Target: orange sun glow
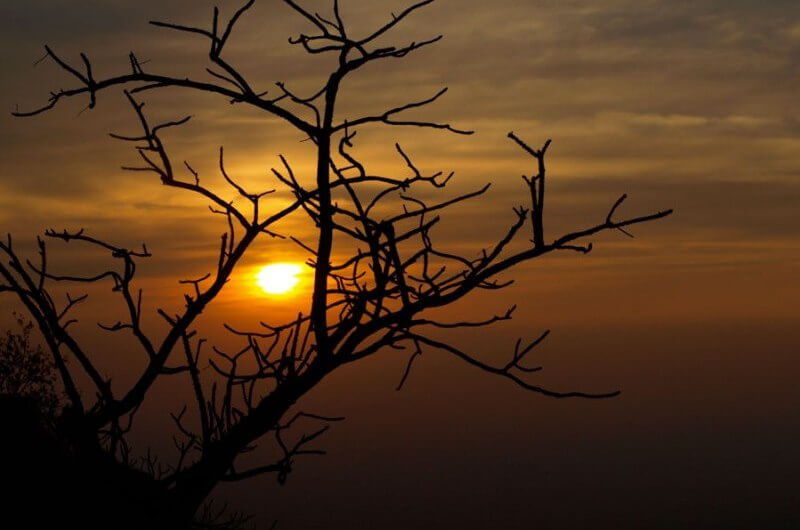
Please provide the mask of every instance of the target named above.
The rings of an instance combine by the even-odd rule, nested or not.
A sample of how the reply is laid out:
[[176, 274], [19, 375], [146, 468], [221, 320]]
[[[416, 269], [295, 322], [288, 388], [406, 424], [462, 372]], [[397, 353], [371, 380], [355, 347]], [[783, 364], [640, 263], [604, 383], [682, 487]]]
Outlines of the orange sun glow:
[[292, 263], [276, 263], [263, 266], [260, 268], [256, 276], [257, 283], [264, 293], [272, 295], [286, 294], [295, 289], [300, 281], [299, 275], [302, 271], [302, 267], [298, 264]]

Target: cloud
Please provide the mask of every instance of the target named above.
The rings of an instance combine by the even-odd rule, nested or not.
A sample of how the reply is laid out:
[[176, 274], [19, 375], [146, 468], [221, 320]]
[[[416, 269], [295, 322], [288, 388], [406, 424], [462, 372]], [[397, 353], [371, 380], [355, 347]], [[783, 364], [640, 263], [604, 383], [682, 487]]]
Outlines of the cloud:
[[[799, 113], [795, 109], [798, 80], [797, 4], [781, 0], [767, 3], [752, 0], [681, 2], [638, 0], [536, 2], [509, 0], [492, 3], [439, 1], [384, 39], [387, 45], [443, 34], [443, 42], [402, 59], [368, 67], [344, 84], [337, 119], [352, 118], [430, 96], [446, 84], [451, 89], [436, 105], [416, 115], [477, 130], [473, 137], [455, 137], [433, 131], [368, 127], [360, 131], [354, 150], [370, 170], [396, 176], [408, 173], [392, 146], [399, 141], [424, 171], [456, 171], [452, 193], [463, 192], [493, 181], [490, 198], [455, 211], [437, 232], [454, 246], [468, 249], [503, 232], [511, 206], [521, 202], [521, 173], [531, 173], [531, 161], [504, 137], [512, 129], [535, 145], [551, 137], [549, 210], [553, 229], [574, 227], [600, 216], [621, 191], [631, 191], [631, 207], [646, 211], [672, 205], [679, 211], [659, 238], [692, 231], [727, 241], [740, 238], [744, 247], [762, 237], [788, 238], [800, 231], [800, 221], [792, 212], [797, 196]], [[206, 218], [206, 203], [163, 189], [153, 175], [127, 174], [117, 168], [137, 161], [132, 148], [106, 138], [107, 132], [136, 132], [135, 122], [119, 91], [102, 93], [95, 111], [81, 113], [87, 101], [73, 101], [33, 120], [0, 119], [0, 175], [3, 230], [27, 233], [41, 224], [89, 224], [166, 249], [162, 255], [185, 264], [195, 240], [210, 257], [218, 229], [215, 219]], [[149, 69], [206, 79], [207, 45], [198, 36], [175, 34], [147, 26], [151, 17], [207, 26], [212, 2], [92, 2], [81, 4], [39, 1], [3, 4], [2, 101], [29, 106], [43, 102], [49, 88], [72, 84], [51, 64], [31, 65], [40, 55], [41, 43], [49, 41], [73, 61], [83, 49], [95, 60], [98, 76], [125, 72], [127, 52], [134, 49]], [[269, 172], [285, 154], [302, 180], [313, 181], [313, 158], [306, 138], [276, 119], [218, 98], [177, 90], [144, 96], [154, 121], [193, 115], [189, 125], [164, 135], [176, 166], [188, 159], [205, 183], [227, 194], [215, 160], [218, 146], [225, 145], [228, 169], [252, 190], [276, 186]], [[287, 37], [310, 28], [278, 3], [258, 3], [230, 42], [227, 58], [249, 75], [259, 89], [275, 91], [275, 81], [286, 81], [293, 90], [306, 93], [322, 83], [334, 57], [307, 57], [298, 47], [286, 44]], [[342, 3], [356, 34], [384, 20], [404, 2]], [[293, 218], [286, 230], [308, 231], [301, 218]]]

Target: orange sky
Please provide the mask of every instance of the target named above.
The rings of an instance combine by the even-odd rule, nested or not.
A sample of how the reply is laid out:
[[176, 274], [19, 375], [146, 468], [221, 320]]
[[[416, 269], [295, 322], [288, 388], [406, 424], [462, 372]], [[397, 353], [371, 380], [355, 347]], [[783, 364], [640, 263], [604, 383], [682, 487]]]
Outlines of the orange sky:
[[[448, 85], [447, 96], [420, 115], [477, 131], [469, 138], [440, 132], [369, 127], [360, 132], [355, 149], [369, 167], [404, 175], [407, 169], [392, 147], [397, 140], [424, 171], [456, 171], [450, 194], [493, 183], [487, 198], [454, 209], [434, 235], [453, 249], [477, 251], [504, 231], [526, 190], [518, 176], [532, 173], [531, 159], [505, 137], [511, 129], [535, 146], [549, 137], [547, 227], [549, 236], [600, 222], [621, 192], [629, 194], [622, 213], [633, 215], [674, 207], [671, 218], [634, 228], [635, 240], [616, 233], [596, 237], [592, 254], [548, 257], [506, 274], [516, 285], [452, 309], [455, 315], [485, 317], [519, 303], [514, 322], [458, 341], [501, 356], [517, 338], [552, 328], [537, 381], [563, 389], [624, 390], [621, 399], [599, 403], [559, 403], [532, 396], [431, 354], [422, 358], [404, 394], [392, 393], [405, 360], [394, 355], [338, 375], [308, 399], [350, 419], [331, 433], [332, 457], [298, 464], [298, 481], [279, 491], [263, 486], [281, 501], [282, 528], [314, 528], [328, 520], [337, 528], [444, 527], [447, 520], [461, 528], [529, 528], [531, 512], [541, 513], [541, 528], [557, 528], [556, 507], [570, 514], [561, 528], [655, 528], [702, 527], [733, 512], [741, 522], [760, 513], [786, 514], [797, 495], [786, 490], [800, 464], [787, 448], [800, 439], [796, 410], [800, 395], [789, 375], [797, 373], [800, 242], [800, 112], [797, 106], [800, 54], [800, 7], [793, 0], [605, 1], [440, 0], [392, 34], [400, 42], [445, 34], [436, 46], [360, 73], [343, 87], [341, 119], [423, 98]], [[106, 132], [134, 132], [135, 122], [119, 90], [100, 94], [97, 109], [81, 113], [86, 101], [70, 101], [39, 117], [21, 120], [0, 114], [0, 232], [13, 232], [19, 248], [30, 250], [43, 228], [81, 228], [129, 247], [145, 241], [155, 257], [142, 265], [138, 277], [151, 308], [182, 304], [178, 279], [201, 276], [214, 266], [222, 222], [208, 214], [205, 202], [164, 188], [154, 176], [122, 172], [118, 166], [137, 160], [130, 146], [110, 139]], [[203, 76], [206, 43], [147, 26], [151, 18], [206, 25], [212, 3], [201, 1], [154, 2], [33, 0], [0, 5], [0, 109], [29, 108], [44, 101], [50, 89], [71, 83], [51, 62], [33, 66], [46, 42], [71, 60], [86, 51], [99, 77], [125, 71], [131, 49], [153, 69]], [[310, 144], [276, 119], [211, 98], [174, 91], [146, 97], [151, 114], [164, 120], [194, 115], [190, 124], [166, 136], [175, 160], [189, 160], [208, 184], [233, 199], [215, 168], [218, 146], [225, 145], [228, 170], [254, 189], [276, 187], [269, 171], [285, 154], [300, 175], [313, 167]], [[287, 37], [308, 28], [279, 1], [258, 1], [229, 45], [230, 59], [262, 89], [282, 80], [300, 92], [321, 80], [329, 63], [286, 44]], [[256, 246], [229, 287], [205, 317], [207, 335], [225, 343], [220, 321], [256, 324], [259, 320], [291, 318], [307, 301], [302, 297], [274, 300], [255, 290], [254, 270], [264, 262], [306, 259], [296, 246], [267, 240]], [[341, 0], [344, 15], [356, 33], [369, 30], [406, 2]], [[93, 256], [53, 245], [65, 270], [105, 266]], [[82, 334], [96, 336], [93, 320], [108, 311], [102, 290], [84, 310]], [[296, 215], [278, 228], [314, 240], [310, 226]], [[323, 513], [302, 513], [303, 500], [326, 496]], [[259, 496], [239, 491], [249, 509], [260, 506]], [[107, 365], [125, 377], [126, 365], [117, 359]], [[350, 495], [360, 499], [349, 509], [336, 501]], [[769, 444], [776, 450], [770, 463], [760, 461]], [[518, 493], [536, 490], [540, 504]], [[304, 3], [326, 11], [327, 1]], [[401, 499], [412, 490], [416, 503]]]

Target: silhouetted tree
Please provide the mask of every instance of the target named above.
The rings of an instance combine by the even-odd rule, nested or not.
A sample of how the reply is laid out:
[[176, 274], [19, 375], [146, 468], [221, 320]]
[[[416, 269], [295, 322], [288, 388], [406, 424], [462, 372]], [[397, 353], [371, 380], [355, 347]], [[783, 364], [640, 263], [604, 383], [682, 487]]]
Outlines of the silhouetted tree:
[[[601, 231], [618, 230], [669, 215], [670, 210], [624, 219], [614, 217], [626, 195], [622, 195], [598, 224], [556, 237], [547, 234], [544, 220], [547, 142], [535, 149], [511, 132], [508, 137], [533, 159], [534, 173], [524, 181], [531, 203], [514, 208], [507, 230], [475, 254], [459, 255], [434, 243], [433, 230], [448, 207], [483, 196], [489, 186], [432, 203], [412, 195], [419, 187], [445, 188], [451, 175], [423, 173], [399, 144], [395, 146], [407, 176], [381, 175], [370, 172], [351, 150], [359, 127], [368, 124], [436, 129], [462, 135], [472, 134], [449, 124], [408, 118], [407, 111], [430, 105], [446, 93], [445, 88], [430, 97], [340, 122], [335, 112], [343, 79], [376, 61], [402, 57], [437, 42], [441, 36], [397, 46], [378, 45], [396, 25], [434, 0], [418, 1], [369, 34], [355, 37], [343, 20], [336, 0], [328, 17], [308, 10], [292, 0], [282, 1], [307, 22], [310, 31], [288, 40], [311, 54], [333, 54], [339, 59], [322, 86], [311, 94], [300, 94], [277, 82], [277, 93], [260, 91], [224, 56], [225, 47], [238, 21], [255, 3], [251, 0], [224, 22], [215, 7], [208, 29], [158, 21], [151, 24], [208, 41], [210, 64], [203, 77], [184, 77], [151, 70], [131, 52], [127, 72], [111, 77], [98, 77], [85, 53], [74, 65], [46, 46], [46, 56], [74, 78], [76, 86], [52, 92], [46, 106], [13, 114], [30, 117], [52, 109], [65, 98], [87, 97], [89, 110], [95, 108], [97, 93], [121, 86], [138, 123], [138, 132], [111, 135], [134, 145], [142, 164], [127, 170], [154, 173], [165, 186], [201, 196], [227, 221], [214, 271], [200, 278], [183, 280], [192, 289], [179, 315], [157, 310], [169, 329], [158, 338], [143, 328], [142, 292], [133, 287], [137, 261], [151, 256], [146, 247], [136, 251], [93, 237], [83, 230], [45, 231], [46, 238], [100, 247], [118, 260], [119, 268], [94, 275], [60, 275], [49, 270], [45, 242], [39, 239], [40, 261], [27, 263], [13, 248], [10, 236], [0, 247], [7, 259], [0, 265], [0, 290], [15, 293], [38, 325], [54, 363], [67, 401], [58, 421], [67, 450], [89, 482], [103, 483], [104, 512], [120, 513], [113, 526], [179, 528], [212, 523], [219, 513], [205, 504], [216, 484], [273, 472], [283, 483], [298, 455], [320, 452], [309, 445], [327, 429], [326, 425], [289, 443], [286, 433], [300, 420], [326, 423], [337, 419], [302, 412], [286, 417], [300, 398], [338, 367], [407, 346], [410, 355], [399, 385], [406, 381], [415, 358], [427, 347], [444, 351], [486, 372], [506, 378], [524, 389], [557, 398], [608, 398], [618, 393], [556, 392], [533, 383], [530, 375], [540, 369], [525, 363], [527, 354], [546, 337], [547, 331], [527, 345], [518, 340], [505, 363], [495, 366], [428, 334], [430, 329], [484, 326], [511, 318], [514, 309], [481, 321], [443, 322], [430, 317], [430, 311], [447, 306], [479, 290], [504, 288], [497, 276], [520, 263], [560, 251], [589, 253], [592, 245], [580, 242]], [[162, 130], [184, 124], [190, 118], [155, 124], [147, 118], [140, 97], [168, 87], [219, 95], [226, 104], [246, 105], [276, 117], [308, 138], [315, 146], [316, 160], [314, 176], [299, 175], [284, 156], [272, 175], [294, 198], [281, 208], [269, 202], [270, 191], [245, 190], [226, 170], [223, 149], [219, 149], [219, 171], [244, 206], [238, 206], [202, 183], [198, 173], [185, 162], [186, 175], [180, 175], [161, 137]], [[286, 323], [267, 323], [255, 330], [228, 329], [242, 340], [242, 348], [233, 355], [216, 349], [211, 357], [203, 356], [195, 320], [219, 294], [254, 241], [262, 237], [290, 238], [307, 253], [315, 271], [310, 312]], [[99, 352], [88, 352], [70, 331], [72, 309], [85, 297], [70, 298], [60, 305], [47, 290], [51, 282], [111, 282], [127, 310], [127, 320], [100, 326], [109, 331], [131, 333], [147, 363], [130, 388], [113, 388], [94, 365]], [[127, 438], [135, 414], [158, 378], [183, 374], [195, 391], [196, 425], [191, 425], [184, 410], [175, 416], [179, 458], [168, 468], [151, 465], [143, 472], [132, 457]], [[236, 458], [268, 434], [273, 434], [284, 455], [279, 460], [243, 470]], [[317, 229], [317, 240], [307, 242], [280, 233], [279, 222], [294, 213], [305, 214]], [[98, 502], [87, 499], [83, 527], [104, 524], [91, 514]], [[200, 366], [208, 364], [219, 378], [212, 384], [200, 379]], [[530, 242], [521, 250], [513, 250], [511, 243], [527, 232]], [[88, 381], [92, 388], [81, 390], [78, 380]]]
[[34, 343], [31, 336], [34, 326], [32, 322], [25, 320], [21, 315], [13, 314], [19, 331], [8, 329], [3, 337], [0, 337], [0, 397], [28, 401], [33, 409], [44, 418], [51, 420], [57, 415], [59, 404], [56, 369], [51, 356], [38, 344]]

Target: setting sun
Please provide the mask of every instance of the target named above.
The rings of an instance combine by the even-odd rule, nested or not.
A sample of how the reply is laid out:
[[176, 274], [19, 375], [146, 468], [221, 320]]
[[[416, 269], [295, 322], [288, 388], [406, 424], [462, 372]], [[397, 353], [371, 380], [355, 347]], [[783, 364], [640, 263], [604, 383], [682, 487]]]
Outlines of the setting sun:
[[300, 265], [292, 263], [277, 263], [263, 266], [257, 274], [257, 284], [266, 294], [283, 294], [287, 293], [296, 287], [300, 280], [298, 276], [303, 269]]

